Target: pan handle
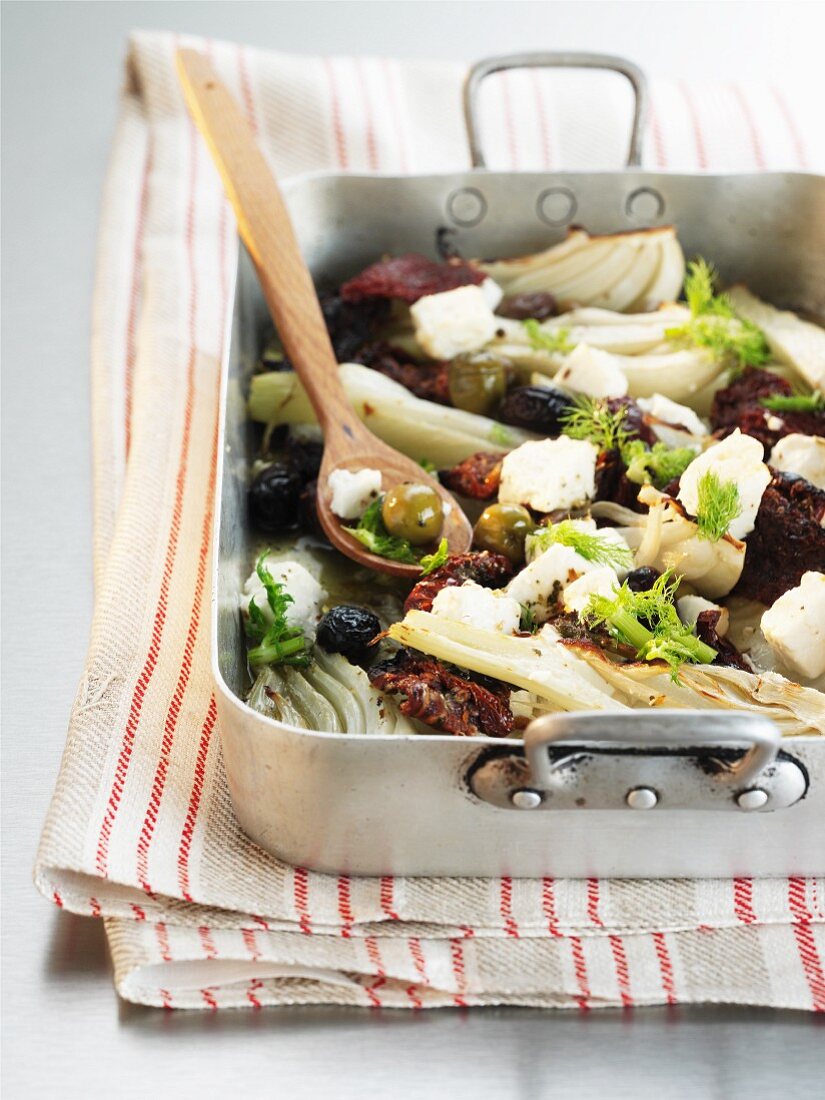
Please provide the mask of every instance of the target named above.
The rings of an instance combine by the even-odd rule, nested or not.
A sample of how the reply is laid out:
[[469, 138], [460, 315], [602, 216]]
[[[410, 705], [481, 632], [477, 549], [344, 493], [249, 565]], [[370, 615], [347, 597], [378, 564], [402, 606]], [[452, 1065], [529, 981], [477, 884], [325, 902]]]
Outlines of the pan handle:
[[634, 93], [634, 114], [626, 167], [637, 167], [641, 166], [642, 140], [648, 107], [648, 88], [646, 76], [637, 65], [621, 57], [583, 52], [526, 52], [484, 59], [473, 65], [466, 78], [463, 95], [465, 119], [473, 168], [486, 168], [486, 163], [481, 143], [478, 104], [478, 94], [481, 83], [488, 76], [496, 72], [520, 68], [588, 68], [615, 71], [625, 76], [631, 83]]
[[781, 737], [779, 727], [769, 719], [738, 712], [711, 714], [707, 711], [674, 710], [643, 713], [637, 711], [609, 714], [578, 713], [550, 714], [533, 720], [524, 732], [525, 750], [532, 782], [538, 789], [553, 789], [569, 757], [552, 761], [547, 750], [554, 743], [583, 746], [598, 743], [620, 744], [641, 749], [653, 747], [699, 747], [746, 746], [747, 751], [734, 762], [720, 761], [720, 772], [715, 779], [729, 787], [747, 787], [776, 757]]

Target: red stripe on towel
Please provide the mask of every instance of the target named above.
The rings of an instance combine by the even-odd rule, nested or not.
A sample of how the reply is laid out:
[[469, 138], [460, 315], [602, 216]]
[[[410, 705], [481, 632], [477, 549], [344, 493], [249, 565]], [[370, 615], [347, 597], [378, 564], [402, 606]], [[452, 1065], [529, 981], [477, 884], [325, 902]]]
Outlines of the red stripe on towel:
[[172, 957], [167, 927], [164, 922], [158, 922], [155, 926], [156, 937], [162, 960], [167, 963], [172, 961]]
[[406, 127], [396, 83], [396, 72], [388, 59], [384, 58], [382, 62], [382, 68], [388, 91], [389, 103], [398, 141], [400, 170], [406, 173], [409, 169], [409, 159], [407, 147], [407, 136]]
[[591, 994], [587, 972], [585, 956], [581, 939], [576, 936], [571, 936], [569, 941], [573, 960], [574, 971], [580, 994], [575, 998], [579, 1007], [582, 1012], [589, 1012], [590, 1008], [589, 1002]]
[[500, 75], [500, 82], [505, 130], [511, 169], [516, 170], [519, 165], [519, 157], [510, 85], [510, 73], [504, 70]]
[[771, 86], [771, 92], [783, 116], [794, 146], [799, 167], [803, 169], [809, 167], [804, 142], [785, 98], [777, 86]]
[[243, 46], [239, 45], [237, 51], [237, 59], [242, 97], [249, 123], [254, 133], [258, 135], [258, 127], [255, 113], [254, 102], [246, 52]]
[[679, 88], [685, 101], [690, 119], [696, 150], [697, 166], [701, 169], [707, 169], [708, 165], [707, 151], [697, 108], [691, 92], [685, 81], [679, 82]]
[[151, 893], [148, 875], [149, 849], [157, 823], [167, 778], [178, 721], [192, 670], [195, 645], [200, 626], [207, 565], [211, 544], [216, 478], [218, 438], [218, 413], [216, 409], [210, 463], [210, 470], [198, 557], [196, 577], [187, 633], [180, 662], [178, 678], [166, 716], [160, 752], [149, 800], [137, 846], [137, 876], [144, 890]]
[[178, 458], [172, 514], [166, 549], [161, 583], [154, 617], [150, 644], [140, 675], [134, 688], [129, 713], [116, 764], [115, 773], [99, 835], [96, 857], [96, 870], [102, 876], [107, 875], [110, 838], [121, 801], [145, 697], [157, 664], [168, 610], [169, 591], [178, 545], [188, 467], [195, 384], [196, 326], [198, 291], [194, 250], [195, 222], [195, 202], [198, 158], [194, 125], [190, 123], [188, 130], [190, 142], [190, 165], [185, 237], [190, 294], [188, 312], [188, 328], [189, 348], [187, 358], [183, 429]]
[[555, 907], [554, 886], [554, 880], [551, 878], [542, 878], [542, 910], [548, 922], [548, 930], [550, 934], [556, 937], [563, 936], [558, 927], [558, 921]]
[[242, 937], [244, 945], [254, 961], [258, 961], [261, 956], [257, 946], [254, 929], [242, 929]]
[[633, 1006], [633, 998], [631, 994], [629, 967], [622, 937], [616, 934], [610, 934], [608, 938], [613, 956], [619, 991], [623, 1006], [628, 1008]]
[[380, 881], [380, 903], [382, 911], [391, 919], [396, 920], [400, 919], [394, 908], [394, 880], [393, 876], [383, 876]]
[[755, 117], [745, 96], [743, 91], [739, 85], [733, 84], [731, 88], [738, 102], [748, 130], [756, 166], [759, 170], [765, 170], [766, 164], [763, 147], [758, 131]]
[[189, 863], [196, 822], [204, 788], [206, 771], [206, 761], [213, 731], [217, 716], [215, 698], [211, 695], [207, 714], [201, 730], [194, 771], [194, 778], [187, 813], [182, 832], [178, 856], [178, 880], [182, 895], [189, 902], [193, 901], [190, 891]]
[[467, 987], [465, 963], [461, 939], [452, 939], [450, 943], [450, 948], [452, 968], [457, 987], [457, 991], [453, 998], [454, 1004], [459, 1007], [467, 1007], [464, 997]]
[[753, 880], [749, 878], [735, 878], [733, 883], [734, 893], [734, 912], [738, 920], [744, 924], [756, 924], [757, 918], [753, 909]]
[[500, 913], [503, 919], [505, 929], [508, 935], [514, 938], [520, 938], [518, 926], [512, 914], [512, 879], [509, 877], [502, 877], [500, 884]]
[[598, 879], [591, 878], [587, 880], [587, 915], [591, 923], [598, 927], [603, 927], [603, 923], [599, 914], [600, 888]]
[[550, 139], [550, 130], [545, 101], [540, 79], [535, 69], [530, 69], [529, 73], [536, 107], [536, 118], [539, 131], [540, 145], [542, 153], [542, 167], [548, 169], [552, 167], [552, 149]]
[[788, 881], [788, 899], [790, 911], [794, 920], [793, 928], [799, 956], [806, 979], [811, 992], [813, 1010], [817, 1012], [825, 1012], [825, 970], [813, 935], [811, 914], [807, 904], [806, 891], [806, 879], [792, 876]]
[[379, 160], [372, 101], [370, 95], [365, 68], [365, 63], [362, 58], [358, 57], [353, 59], [364, 110], [364, 120], [368, 167], [372, 170], [377, 170], [379, 166]]
[[427, 974], [425, 958], [420, 940], [416, 937], [410, 937], [408, 941], [409, 950], [416, 970], [421, 980], [422, 985], [430, 985], [429, 979]]
[[354, 922], [354, 917], [351, 906], [351, 884], [348, 876], [340, 876], [337, 881], [338, 911], [343, 923], [340, 934], [344, 938], [350, 938], [352, 926]]
[[309, 891], [308, 884], [308, 874], [305, 868], [294, 868], [294, 896], [295, 906], [299, 916], [299, 924], [301, 931], [305, 934], [312, 934], [308, 904]]
[[338, 165], [340, 169], [347, 170], [349, 166], [349, 160], [345, 133], [343, 125], [340, 99], [333, 65], [330, 58], [324, 57], [323, 62], [329, 88], [332, 128]]
[[660, 168], [666, 168], [668, 164], [668, 160], [664, 141], [664, 137], [658, 112], [654, 102], [652, 94], [649, 100], [649, 110], [648, 114], [651, 133], [653, 138], [653, 142], [656, 164]]
[[677, 1004], [672, 963], [664, 933], [654, 932], [652, 936], [660, 970], [663, 988], [666, 994], [668, 1004]]

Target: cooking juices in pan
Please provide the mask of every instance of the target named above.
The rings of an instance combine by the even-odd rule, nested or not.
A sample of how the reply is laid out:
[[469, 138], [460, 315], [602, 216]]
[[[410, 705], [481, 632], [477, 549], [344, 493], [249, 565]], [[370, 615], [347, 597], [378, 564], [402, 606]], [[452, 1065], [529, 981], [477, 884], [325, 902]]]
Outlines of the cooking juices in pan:
[[789, 313], [780, 313], [739, 286], [721, 294], [712, 266], [699, 258], [686, 265], [674, 228], [597, 237], [575, 229], [563, 243], [533, 256], [495, 261], [431, 260], [414, 254], [379, 259], [322, 302], [350, 403], [376, 434], [439, 476], [474, 524], [473, 548], [451, 557], [441, 536], [442, 502], [425, 484], [406, 483], [382, 494], [380, 470], [355, 470], [331, 486], [333, 512], [371, 552], [421, 567], [414, 585], [356, 566], [330, 547], [317, 524], [314, 489], [323, 446], [308, 401], [274, 337], [265, 345], [249, 394], [249, 416], [261, 425], [260, 454], [250, 474], [249, 519], [261, 542], [241, 602], [249, 644], [250, 705], [296, 727], [351, 733], [447, 733], [459, 736], [516, 737], [530, 719], [547, 712], [662, 707], [735, 709], [770, 715], [787, 735], [825, 733], [825, 331]]

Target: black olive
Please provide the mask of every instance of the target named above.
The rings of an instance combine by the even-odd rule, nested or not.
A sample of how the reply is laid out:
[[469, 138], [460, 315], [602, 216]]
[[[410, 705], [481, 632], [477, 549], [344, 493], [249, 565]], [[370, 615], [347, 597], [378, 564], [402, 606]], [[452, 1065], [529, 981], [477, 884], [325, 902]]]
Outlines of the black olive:
[[660, 575], [656, 568], [645, 566], [633, 570], [627, 576], [626, 581], [628, 588], [634, 592], [644, 592], [650, 590]]
[[551, 293], [537, 292], [535, 293], [527, 293], [504, 298], [496, 311], [498, 315], [507, 318], [517, 320], [535, 319], [541, 321], [557, 314], [557, 305], [555, 297]]
[[303, 482], [308, 482], [317, 478], [319, 474], [323, 452], [323, 442], [310, 440], [302, 441], [289, 437], [286, 442], [286, 462], [299, 473]]
[[363, 607], [355, 605], [339, 605], [326, 613], [320, 621], [316, 636], [318, 644], [326, 651], [332, 653], [339, 653], [356, 662], [365, 660], [370, 654], [369, 644], [380, 632], [381, 628], [379, 619], [374, 613]]
[[257, 529], [265, 533], [276, 533], [293, 528], [299, 524], [299, 499], [303, 483], [300, 473], [293, 466], [279, 462], [268, 466], [255, 477], [249, 489], [248, 502], [250, 520]]
[[561, 391], [552, 388], [540, 386], [525, 386], [511, 389], [504, 399], [499, 409], [497, 418], [505, 423], [549, 436], [557, 436], [561, 434], [563, 414], [573, 406], [573, 401]]

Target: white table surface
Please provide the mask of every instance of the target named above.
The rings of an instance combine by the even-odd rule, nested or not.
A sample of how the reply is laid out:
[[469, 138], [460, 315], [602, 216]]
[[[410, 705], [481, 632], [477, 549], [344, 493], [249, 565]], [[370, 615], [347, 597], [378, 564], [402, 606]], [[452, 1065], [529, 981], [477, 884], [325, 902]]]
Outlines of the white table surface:
[[627, 54], [650, 70], [701, 78], [724, 72], [752, 78], [769, 67], [774, 79], [791, 79], [821, 66], [823, 6], [815, 4], [515, 3], [3, 3], [3, 614], [3, 1086], [7, 1100], [48, 1098], [236, 1096], [316, 1097], [382, 1096], [565, 1097], [771, 1097], [786, 1092], [797, 1100], [823, 1096], [825, 1037], [819, 1021], [803, 1014], [712, 1008], [577, 1015], [521, 1011], [445, 1012], [414, 1015], [326, 1009], [183, 1014], [141, 1009], [119, 1003], [113, 992], [101, 925], [50, 909], [31, 886], [31, 863], [62, 749], [66, 720], [82, 665], [91, 613], [88, 346], [94, 243], [101, 182], [114, 120], [125, 35], [134, 26], [174, 29], [293, 51], [473, 57], [525, 48], [579, 48]]

